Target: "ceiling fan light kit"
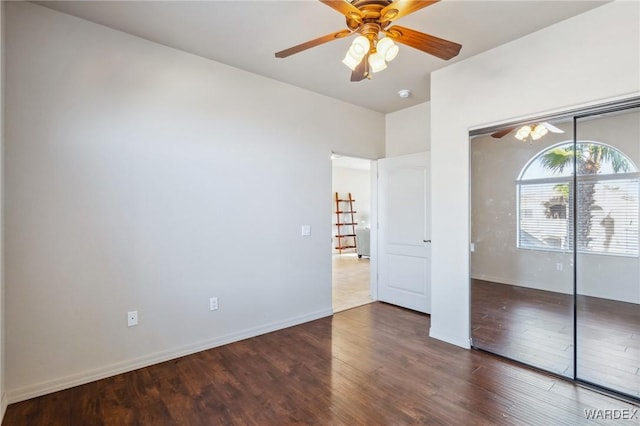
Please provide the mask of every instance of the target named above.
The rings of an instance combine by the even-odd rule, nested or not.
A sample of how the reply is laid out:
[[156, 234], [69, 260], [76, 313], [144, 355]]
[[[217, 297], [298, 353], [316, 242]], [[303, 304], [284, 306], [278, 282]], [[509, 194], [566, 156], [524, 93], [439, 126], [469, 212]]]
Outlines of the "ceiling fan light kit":
[[457, 56], [462, 46], [456, 43], [442, 39], [407, 28], [396, 25], [388, 27], [393, 21], [435, 3], [440, 0], [354, 0], [350, 1], [342, 0], [318, 0], [345, 16], [348, 29], [329, 34], [276, 53], [276, 58], [284, 58], [330, 41], [358, 34], [349, 48], [342, 62], [352, 70], [351, 81], [360, 81], [366, 78], [371, 78], [371, 74], [387, 69], [387, 63], [391, 61], [398, 55], [399, 48], [395, 42], [407, 45], [442, 59], [447, 60]]
[[532, 130], [530, 126], [521, 126], [523, 127], [519, 128], [515, 135], [514, 135], [516, 139], [520, 140], [524, 140], [530, 135], [531, 131]]
[[353, 71], [362, 60], [362, 57], [357, 57], [352, 54], [351, 49], [349, 49], [346, 54], [342, 62]]
[[378, 52], [375, 52], [369, 55], [369, 63], [372, 74], [383, 70], [387, 68], [387, 65], [382, 55]]
[[515, 135], [516, 138], [523, 141], [529, 137], [533, 140], [538, 140], [548, 133], [549, 129], [544, 125], [547, 123], [541, 123], [536, 125], [533, 125], [533, 127], [526, 125], [519, 128]]
[[537, 140], [547, 134], [549, 130], [547, 128], [544, 124], [540, 124], [536, 126], [535, 126], [531, 132], [531, 136], [533, 140]]
[[351, 53], [355, 56], [362, 58], [366, 53], [370, 51], [371, 47], [371, 44], [368, 38], [364, 36], [359, 36], [354, 39], [350, 48]]
[[384, 37], [378, 41], [376, 48], [379, 53], [383, 56], [385, 61], [388, 62], [392, 61], [397, 55], [399, 51], [399, 48], [393, 41], [390, 37]]
[[[563, 130], [547, 122], [540, 123], [518, 127], [514, 137], [519, 140], [523, 141], [530, 140], [528, 141], [538, 140], [544, 136], [550, 131], [557, 134], [565, 132]], [[509, 127], [493, 133], [491, 136], [498, 139], [513, 131], [517, 127]]]
[[353, 71], [360, 63], [364, 57], [370, 50], [370, 43], [369, 39], [363, 36], [359, 36], [355, 38], [347, 52], [342, 62]]
[[378, 41], [375, 48], [373, 48], [370, 39], [364, 36], [358, 36], [352, 43], [345, 56], [342, 62], [354, 72], [359, 63], [368, 55], [368, 60], [371, 73], [375, 73], [383, 70], [387, 68], [387, 63], [393, 60], [398, 55], [398, 46], [390, 38], [386, 37]]

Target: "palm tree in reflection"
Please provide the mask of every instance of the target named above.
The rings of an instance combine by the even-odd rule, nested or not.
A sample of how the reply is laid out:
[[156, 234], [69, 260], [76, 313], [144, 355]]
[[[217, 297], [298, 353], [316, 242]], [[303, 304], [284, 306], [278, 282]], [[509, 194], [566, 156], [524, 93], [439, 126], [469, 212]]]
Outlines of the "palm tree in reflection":
[[[602, 209], [595, 204], [595, 188], [596, 180], [592, 178], [600, 172], [604, 164], [609, 164], [614, 173], [627, 172], [631, 171], [631, 166], [627, 158], [619, 151], [614, 148], [605, 145], [583, 142], [575, 144], [568, 144], [556, 147], [543, 154], [541, 158], [541, 165], [552, 172], [561, 173], [567, 169], [573, 168], [575, 159], [575, 170], [578, 177], [578, 190], [576, 196], [576, 207], [578, 211], [577, 222], [577, 249], [588, 249], [592, 239], [590, 235], [593, 221], [593, 210]], [[566, 199], [567, 205], [570, 198], [572, 184], [558, 184], [555, 189]], [[568, 234], [573, 236], [573, 209], [569, 208], [568, 221], [569, 225]]]

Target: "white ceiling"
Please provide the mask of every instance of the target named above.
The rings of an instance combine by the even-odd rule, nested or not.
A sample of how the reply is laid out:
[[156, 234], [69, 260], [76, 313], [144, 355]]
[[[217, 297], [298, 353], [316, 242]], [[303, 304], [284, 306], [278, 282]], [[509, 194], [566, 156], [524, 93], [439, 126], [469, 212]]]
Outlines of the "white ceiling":
[[[345, 28], [345, 18], [337, 12], [316, 0], [236, 1], [45, 1], [36, 3], [159, 43], [201, 56], [373, 110], [386, 113], [409, 107], [429, 100], [430, 72], [510, 41], [606, 3], [590, 0], [540, 1], [511, 0], [505, 1], [469, 0], [445, 0], [398, 20], [397, 24], [462, 44], [461, 54], [450, 61], [444, 61], [400, 44], [400, 53], [387, 69], [374, 75], [373, 79], [354, 83], [349, 81], [351, 71], [341, 63], [352, 38], [336, 40], [284, 59], [275, 59], [274, 53], [292, 46]], [[396, 93], [401, 89], [410, 89], [413, 95], [402, 100]], [[522, 52], [533, 55], [531, 61], [544, 60], [543, 52]]]

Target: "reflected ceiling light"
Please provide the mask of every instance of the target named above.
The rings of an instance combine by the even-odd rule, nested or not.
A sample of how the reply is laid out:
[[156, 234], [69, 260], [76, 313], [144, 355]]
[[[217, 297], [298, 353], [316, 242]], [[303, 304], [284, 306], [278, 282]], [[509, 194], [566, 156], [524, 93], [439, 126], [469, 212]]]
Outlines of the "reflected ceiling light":
[[526, 125], [519, 127], [506, 127], [491, 134], [493, 138], [499, 139], [510, 133], [515, 129], [517, 130], [514, 136], [518, 139], [523, 141], [529, 139], [530, 141], [539, 139], [549, 132], [556, 133], [564, 133], [563, 130], [547, 122], [542, 122], [536, 124]]
[[544, 135], [548, 133], [548, 128], [543, 124], [539, 124], [535, 126], [534, 127], [530, 134], [533, 140], [537, 140], [544, 136]]
[[518, 129], [518, 130], [515, 135], [516, 138], [520, 140], [525, 140], [530, 134], [532, 130], [530, 126], [525, 125]]
[[532, 140], [537, 140], [541, 138], [545, 135], [550, 131], [554, 133], [564, 133], [564, 131], [546, 122], [536, 124], [531, 125], [533, 126], [526, 125], [519, 128], [518, 129], [515, 135], [516, 138], [523, 141], [529, 138]]

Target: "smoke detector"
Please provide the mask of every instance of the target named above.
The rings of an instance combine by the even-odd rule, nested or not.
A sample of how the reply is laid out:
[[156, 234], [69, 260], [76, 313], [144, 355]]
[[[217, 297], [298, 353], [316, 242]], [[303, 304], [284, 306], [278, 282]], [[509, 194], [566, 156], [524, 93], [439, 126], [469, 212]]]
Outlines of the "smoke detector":
[[407, 98], [411, 95], [411, 91], [407, 89], [403, 89], [398, 91], [398, 96], [402, 98]]

